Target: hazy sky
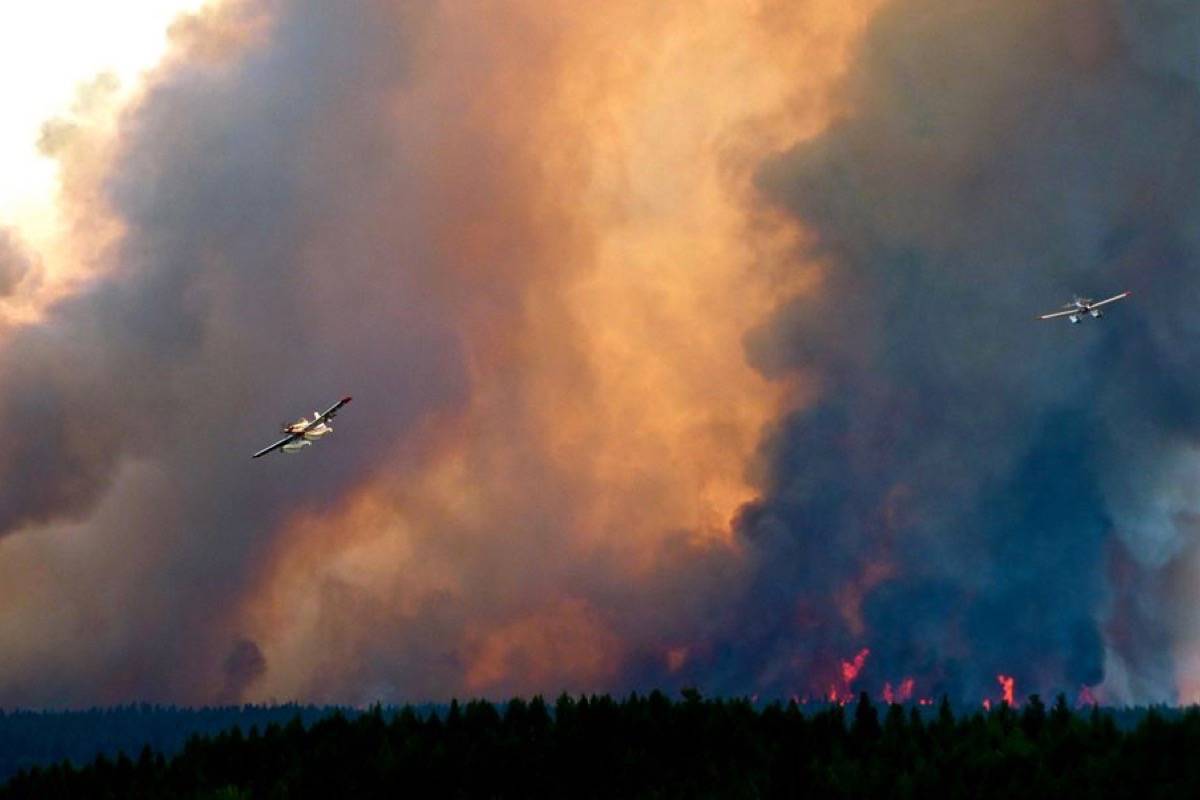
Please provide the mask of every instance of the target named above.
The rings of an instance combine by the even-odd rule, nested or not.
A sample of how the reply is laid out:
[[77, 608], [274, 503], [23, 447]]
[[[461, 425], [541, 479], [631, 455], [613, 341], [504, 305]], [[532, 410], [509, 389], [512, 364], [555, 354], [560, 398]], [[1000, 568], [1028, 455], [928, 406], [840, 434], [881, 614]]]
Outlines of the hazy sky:
[[[855, 0], [707, 0], [676, 6], [647, 0], [466, 2], [276, 0], [130, 5], [60, 36], [70, 3], [54, 19], [5, 11], [23, 44], [4, 71], [38, 75], [48, 89], [15, 97], [11, 137], [0, 141], [0, 170], [14, 176], [0, 202], [0, 567], [0, 705], [84, 705], [145, 699], [191, 703], [296, 699], [355, 703], [696, 685], [709, 692], [814, 697], [853, 692], [998, 699], [1003, 675], [1024, 692], [1083, 691], [1112, 702], [1200, 698], [1200, 620], [1194, 616], [1200, 491], [1196, 289], [1200, 171], [1200, 9], [1182, 0]], [[295, 456], [248, 459], [288, 420], [353, 394], [331, 437]], [[1136, 293], [1103, 319], [1076, 326], [1032, 321], [1073, 294]]]

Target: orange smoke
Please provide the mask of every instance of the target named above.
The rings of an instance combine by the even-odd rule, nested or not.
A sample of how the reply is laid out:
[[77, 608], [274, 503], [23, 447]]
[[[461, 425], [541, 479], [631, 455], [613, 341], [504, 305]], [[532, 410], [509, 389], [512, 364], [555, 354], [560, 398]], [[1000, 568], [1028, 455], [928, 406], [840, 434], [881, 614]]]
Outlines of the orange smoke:
[[350, 661], [372, 642], [369, 627], [418, 627], [435, 597], [466, 615], [446, 645], [462, 668], [423, 688], [428, 692], [544, 690], [546, 681], [602, 681], [614, 674], [632, 639], [654, 639], [655, 632], [629, 633], [628, 621], [574, 585], [598, 560], [644, 588], [683, 537], [690, 547], [730, 548], [730, 516], [754, 494], [744, 475], [764, 425], [789, 405], [806, 402], [808, 387], [771, 384], [744, 362], [742, 335], [786, 298], [813, 285], [819, 273], [782, 267], [796, 244], [793, 230], [758, 207], [751, 189], [753, 170], [771, 151], [821, 130], [837, 110], [834, 91], [856, 39], [877, 2], [749, 0], [667, 6], [646, 0], [621, 0], [597, 6], [568, 0], [521, 0], [497, 6], [444, 5], [419, 21], [421, 34], [411, 86], [397, 88], [392, 110], [409, 136], [436, 134], [437, 148], [421, 166], [425, 220], [440, 262], [423, 287], [454, 311], [469, 373], [469, 400], [394, 445], [397, 461], [330, 513], [299, 512], [283, 534], [247, 611], [247, 623], [267, 654], [268, 672], [255, 690], [262, 696], [320, 696], [340, 685], [328, 653]]
[[512, 691], [531, 685], [583, 688], [605, 683], [616, 670], [617, 644], [589, 606], [578, 600], [566, 600], [551, 608], [543, 609], [503, 626], [467, 631], [470, 665], [466, 675], [465, 690], [472, 693], [506, 691], [512, 683]]

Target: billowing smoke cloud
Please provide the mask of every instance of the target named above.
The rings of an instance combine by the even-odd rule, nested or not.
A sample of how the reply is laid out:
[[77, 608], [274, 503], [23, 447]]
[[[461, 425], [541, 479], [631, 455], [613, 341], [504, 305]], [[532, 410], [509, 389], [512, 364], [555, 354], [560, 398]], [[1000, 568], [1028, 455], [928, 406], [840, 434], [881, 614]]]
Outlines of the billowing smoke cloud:
[[[1187, 47], [1197, 13], [1178, 3], [893, 2], [699, 3], [677, 8], [641, 1], [516, 0], [501, 6], [287, 0], [270, 5], [230, 2], [176, 25], [173, 52], [108, 137], [76, 124], [45, 144], [60, 161], [84, 276], [33, 321], [0, 338], [0, 407], [8, 432], [0, 463], [0, 703], [79, 704], [135, 699], [201, 702], [286, 698], [355, 702], [696, 684], [718, 691], [806, 694], [914, 681], [917, 694], [997, 695], [996, 673], [1015, 676], [1018, 692], [1101, 685], [1111, 700], [1171, 698], [1192, 625], [1178, 610], [1194, 564], [1194, 310], [1196, 75]], [[333, 437], [299, 456], [250, 461], [283, 420], [353, 394]], [[1106, 320], [1073, 328], [1030, 320], [1073, 294], [1135, 290]]]
[[[390, 91], [407, 81], [411, 25], [385, 8], [347, 16], [321, 3], [302, 3], [295, 14], [279, 15], [274, 47], [233, 49], [220, 58], [183, 58], [163, 72], [122, 122], [116, 162], [105, 174], [103, 192], [125, 232], [111, 253], [102, 254], [94, 284], [48, 310], [43, 321], [15, 332], [0, 351], [0, 408], [13, 435], [0, 458], [0, 532], [11, 577], [6, 602], [25, 617], [61, 615], [63, 629], [39, 635], [13, 631], [5, 649], [34, 658], [43, 640], [61, 637], [55, 672], [35, 681], [37, 691], [20, 693], [27, 665], [16, 663], [0, 694], [4, 702], [88, 702], [126, 697], [210, 699], [221, 690], [230, 644], [241, 637], [235, 609], [274, 530], [297, 508], [322, 508], [396, 452], [388, 445], [431, 408], [451, 406], [462, 399], [464, 364], [439, 302], [430, 302], [430, 240], [405, 187], [423, 154], [389, 120]], [[359, 418], [370, 421], [312, 470], [286, 459], [267, 466], [247, 456], [277, 433], [279, 421], [323, 406], [352, 389]], [[53, 573], [54, 586], [38, 585], [22, 572]], [[56, 537], [75, 539], [65, 551], [45, 552]], [[220, 14], [209, 21], [219, 38], [229, 22]], [[88, 580], [71, 586], [68, 574], [85, 570]]]
[[[766, 439], [761, 456], [763, 498], [743, 510], [737, 530], [760, 563], [744, 613], [759, 620], [736, 646], [731, 684], [766, 680], [773, 687], [829, 685], [831, 665], [867, 646], [871, 652], [861, 679], [873, 687], [914, 675], [918, 691], [975, 697], [996, 693], [996, 674], [1013, 675], [1019, 691], [1069, 690], [1102, 682], [1110, 700], [1170, 700], [1176, 695], [1171, 646], [1175, 623], [1164, 584], [1168, 566], [1191, 550], [1195, 532], [1198, 422], [1196, 310], [1200, 167], [1200, 67], [1193, 41], [1200, 10], [1187, 3], [912, 2], [890, 3], [873, 22], [848, 81], [846, 118], [762, 167], [759, 186], [812, 231], [814, 254], [829, 263], [820, 290], [786, 306], [747, 339], [750, 357], [768, 375], [813, 375], [823, 384], [819, 403], [783, 420]], [[1030, 321], [1077, 293], [1105, 296], [1131, 288], [1135, 298], [1098, 324], [1071, 326]]]
[[[48, 129], [43, 149], [61, 161], [70, 220], [87, 257], [58, 301], [0, 341], [0, 408], [10, 432], [0, 459], [0, 703], [81, 704], [137, 699], [195, 702], [296, 697], [350, 702], [445, 697], [453, 693], [615, 688], [689, 660], [689, 644], [719, 618], [738, 571], [726, 520], [751, 494], [741, 470], [782, 393], [745, 364], [739, 336], [774, 301], [776, 277], [755, 278], [752, 267], [776, 265], [788, 233], [757, 222], [780, 238], [745, 245], [747, 175], [762, 153], [825, 119], [828, 86], [866, 14], [821, 0], [780, 19], [719, 3], [678, 13], [636, 0], [593, 8], [570, 0], [529, 0], [492, 7], [378, 1], [345, 8], [314, 0], [226, 4], [176, 25], [174, 50], [109, 135], [80, 120]], [[283, 421], [345, 394], [355, 396], [331, 439], [296, 458], [249, 459]], [[797, 86], [782, 78], [800, 58], [778, 38], [792, 30], [818, 65]], [[657, 49], [682, 30], [705, 45]]]

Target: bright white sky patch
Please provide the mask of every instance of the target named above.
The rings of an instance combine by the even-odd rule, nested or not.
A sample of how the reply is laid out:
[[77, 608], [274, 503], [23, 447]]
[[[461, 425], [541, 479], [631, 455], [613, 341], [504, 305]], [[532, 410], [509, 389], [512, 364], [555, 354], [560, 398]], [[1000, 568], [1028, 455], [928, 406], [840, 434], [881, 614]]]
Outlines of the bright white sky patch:
[[128, 97], [144, 71], [158, 63], [166, 50], [168, 25], [180, 14], [198, 9], [207, 0], [115, 0], [101, 3], [94, 0], [5, 0], [0, 3], [0, 111], [4, 116], [0, 131], [0, 225], [16, 227], [24, 240], [38, 250], [53, 233], [55, 222], [56, 164], [36, 150], [43, 122], [69, 111], [79, 86], [102, 73], [111, 73], [119, 80], [121, 96]]

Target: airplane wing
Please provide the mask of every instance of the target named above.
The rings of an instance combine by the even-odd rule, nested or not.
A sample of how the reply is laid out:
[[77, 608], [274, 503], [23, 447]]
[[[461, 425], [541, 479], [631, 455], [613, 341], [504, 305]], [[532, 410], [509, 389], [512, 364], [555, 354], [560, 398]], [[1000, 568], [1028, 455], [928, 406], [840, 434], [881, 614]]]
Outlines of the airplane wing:
[[352, 398], [351, 396], [344, 397], [314, 420], [312, 424], [315, 425], [333, 418], [343, 406], [351, 402]]
[[1075, 308], [1072, 309], [1041, 315], [1036, 318], [1043, 320], [1066, 316], [1074, 314], [1081, 313], [1079, 309]]
[[1125, 298], [1131, 294], [1128, 290], [1119, 294], [1104, 300], [1092, 304], [1092, 308], [1100, 306]]
[[254, 454], [251, 458], [258, 458], [271, 452], [300, 437], [300, 435], [294, 434], [286, 437], [276, 442]]

